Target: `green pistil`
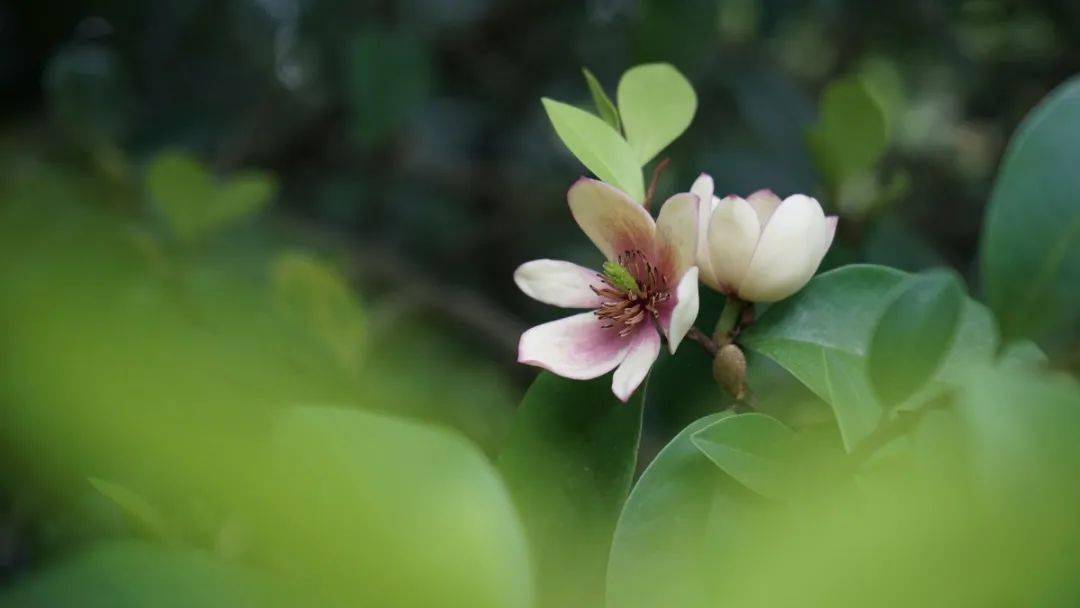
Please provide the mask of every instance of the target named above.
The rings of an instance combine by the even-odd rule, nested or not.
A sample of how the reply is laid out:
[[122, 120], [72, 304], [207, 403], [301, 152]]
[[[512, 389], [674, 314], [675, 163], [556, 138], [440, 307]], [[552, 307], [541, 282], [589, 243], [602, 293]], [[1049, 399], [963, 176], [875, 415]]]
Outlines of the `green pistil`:
[[633, 275], [623, 266], [617, 262], [609, 261], [605, 261], [602, 267], [605, 278], [614, 286], [626, 292], [640, 294], [640, 289]]

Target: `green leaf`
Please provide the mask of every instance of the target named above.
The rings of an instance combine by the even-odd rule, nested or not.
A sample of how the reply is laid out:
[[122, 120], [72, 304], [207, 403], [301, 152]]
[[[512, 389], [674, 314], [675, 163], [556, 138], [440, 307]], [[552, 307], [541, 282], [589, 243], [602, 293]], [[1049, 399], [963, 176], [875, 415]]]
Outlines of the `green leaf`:
[[1033, 342], [1029, 340], [1017, 340], [1007, 345], [1003, 350], [1000, 356], [999, 361], [1002, 366], [1031, 370], [1037, 370], [1048, 366], [1049, 360], [1046, 354]]
[[366, 146], [377, 145], [410, 122], [427, 102], [432, 86], [432, 71], [428, 51], [422, 40], [412, 34], [371, 28], [356, 37], [347, 53], [345, 81], [347, 98], [351, 108], [355, 134], [360, 143]]
[[170, 527], [161, 512], [141, 495], [121, 485], [96, 478], [91, 477], [87, 480], [98, 492], [113, 502], [155, 539], [169, 543], [174, 543], [179, 540], [177, 532]]
[[819, 120], [808, 133], [808, 141], [816, 163], [833, 186], [838, 187], [847, 179], [872, 168], [877, 164], [887, 147], [889, 136], [885, 114], [878, 102], [858, 78], [849, 77], [831, 82], [826, 88], [821, 102]]
[[614, 129], [618, 132], [621, 132], [621, 124], [619, 114], [614, 104], [608, 96], [599, 82], [593, 74], [588, 69], [583, 67], [582, 71], [593, 99], [594, 103], [601, 118]]
[[1080, 79], [1075, 78], [1058, 88], [1028, 115], [1009, 145], [989, 202], [981, 244], [982, 274], [988, 302], [997, 316], [1005, 339], [1025, 336], [1040, 338], [1056, 327], [1075, 333], [1080, 326], [1080, 174], [1075, 167], [1080, 154]]
[[1076, 431], [1080, 426], [1080, 385], [1075, 378], [1066, 375], [1000, 365], [976, 370], [970, 373], [956, 403], [956, 410], [965, 433], [961, 443], [969, 452], [966, 458], [977, 482], [975, 488], [988, 505], [1001, 510], [1012, 510], [1017, 514], [1010, 525], [1033, 529], [1023, 542], [1047, 548], [1057, 546], [1067, 535], [1076, 540], [1075, 516], [1080, 505], [1080, 490], [1075, 482], [1080, 476], [1080, 445], [1076, 440]]
[[50, 606], [78, 606], [88, 608], [139, 608], [150, 606], [165, 608], [264, 606], [281, 607], [308, 605], [327, 605], [324, 598], [315, 598], [283, 585], [280, 581], [234, 564], [226, 563], [201, 551], [164, 549], [140, 542], [116, 541], [97, 544], [23, 578], [0, 593], [0, 604], [7, 606], [45, 607]]
[[628, 493], [635, 469], [641, 426], [644, 386], [624, 405], [611, 392], [609, 377], [590, 381], [569, 380], [544, 372], [538, 376], [523, 400], [498, 465], [511, 490], [530, 539], [540, 583], [540, 606], [603, 605], [604, 577], [614, 526]]
[[599, 118], [583, 110], [545, 97], [542, 101], [549, 118], [559, 137], [570, 151], [591, 171], [600, 179], [621, 189], [636, 201], [643, 201], [645, 192], [644, 181], [641, 169], [633, 150], [624, 138], [609, 125]]
[[618, 106], [627, 140], [632, 148], [639, 163], [645, 165], [686, 130], [691, 123], [697, 107], [697, 98], [692, 86], [686, 78], [672, 65], [664, 63], [638, 65], [624, 73], [617, 87]]
[[875, 392], [884, 407], [892, 407], [906, 399], [933, 377], [951, 346], [955, 335], [964, 301], [964, 291], [954, 273], [947, 271], [935, 271], [911, 276], [898, 287], [895, 299], [890, 303], [877, 323], [871, 342], [868, 359], [869, 370]]
[[705, 417], [689, 425], [661, 450], [634, 487], [619, 518], [613, 541], [607, 575], [607, 607], [612, 608], [653, 608], [657, 606], [699, 606], [704, 598], [716, 597], [712, 588], [719, 572], [736, 564], [740, 558], [726, 550], [728, 543], [739, 531], [742, 524], [763, 502], [761, 498], [748, 491], [706, 457], [691, 441], [695, 434], [731, 414], [723, 412]]
[[692, 442], [701, 452], [726, 473], [750, 489], [768, 498], [785, 499], [792, 495], [798, 472], [796, 437], [793, 431], [771, 416], [757, 413], [749, 413], [723, 418], [695, 433], [691, 438]]
[[270, 174], [252, 171], [244, 172], [219, 183], [197, 158], [183, 151], [170, 150], [159, 153], [153, 160], [146, 173], [146, 185], [154, 203], [159, 207], [173, 232], [181, 240], [191, 242], [210, 235], [255, 214], [267, 205], [276, 193], [276, 182]]
[[[759, 320], [740, 336], [740, 343], [778, 363], [832, 407], [845, 447], [849, 450], [875, 428], [884, 411], [872, 389], [866, 360], [874, 328], [895, 295], [894, 289], [909, 275], [895, 269], [869, 265], [849, 265], [816, 276], [797, 294], [770, 307]], [[973, 361], [990, 360], [996, 348], [997, 339], [991, 319], [983, 306], [966, 299], [955, 339], [934, 380], [955, 379]]]
[[328, 592], [356, 606], [471, 606], [479, 608], [524, 608], [533, 604], [533, 584], [525, 535], [508, 492], [493, 465], [475, 446], [456, 433], [425, 424], [343, 407], [301, 406], [283, 411], [273, 426], [269, 454], [260, 469], [263, 476], [245, 509], [252, 516], [253, 544], [271, 559], [283, 559], [297, 577], [318, 582]]
[[305, 328], [331, 356], [340, 368], [352, 374], [360, 373], [360, 362], [364, 348], [365, 322], [360, 305], [347, 280], [331, 267], [308, 255], [294, 252], [280, 255], [272, 267], [275, 302], [285, 317]]

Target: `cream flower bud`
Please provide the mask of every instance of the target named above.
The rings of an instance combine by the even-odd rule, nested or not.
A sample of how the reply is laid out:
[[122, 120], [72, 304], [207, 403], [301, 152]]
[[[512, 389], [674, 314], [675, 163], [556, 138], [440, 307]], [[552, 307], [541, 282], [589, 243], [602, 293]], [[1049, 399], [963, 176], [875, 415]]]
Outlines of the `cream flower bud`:
[[817, 270], [834, 237], [837, 223], [836, 216], [826, 217], [817, 200], [798, 193], [782, 200], [769, 190], [758, 191], [745, 199], [733, 195], [720, 200], [714, 196], [712, 179], [703, 173], [690, 190], [699, 197], [699, 243], [697, 258], [702, 282], [714, 289], [753, 302], [771, 302], [783, 299], [795, 293], [805, 285]]

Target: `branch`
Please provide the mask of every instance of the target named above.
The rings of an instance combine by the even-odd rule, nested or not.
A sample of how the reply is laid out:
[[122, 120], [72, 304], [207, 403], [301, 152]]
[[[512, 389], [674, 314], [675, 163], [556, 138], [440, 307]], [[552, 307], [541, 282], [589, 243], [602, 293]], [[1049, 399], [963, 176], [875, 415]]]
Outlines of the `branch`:
[[687, 338], [698, 343], [709, 354], [711, 358], [715, 358], [719, 350], [719, 345], [695, 326], [692, 326], [686, 335]]

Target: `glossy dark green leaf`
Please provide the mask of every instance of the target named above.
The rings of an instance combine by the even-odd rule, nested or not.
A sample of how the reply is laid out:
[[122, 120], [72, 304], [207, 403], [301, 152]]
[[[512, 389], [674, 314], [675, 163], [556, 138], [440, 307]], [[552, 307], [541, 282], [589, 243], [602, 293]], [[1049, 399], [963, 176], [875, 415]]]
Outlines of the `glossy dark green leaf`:
[[497, 461], [525, 523], [538, 573], [540, 606], [602, 606], [605, 573], [613, 530], [631, 484], [635, 468], [641, 425], [644, 386], [624, 405], [612, 394], [609, 376], [586, 382], [569, 380], [544, 372], [536, 379], [523, 400], [505, 448]]
[[1080, 154], [1080, 79], [1074, 79], [1059, 87], [1028, 116], [1012, 139], [995, 183], [988, 207], [980, 248], [983, 280], [989, 304], [997, 316], [1006, 339], [1023, 336], [1040, 337], [1049, 329], [1060, 328], [1076, 332], [1080, 321], [1080, 205], [1077, 197], [1080, 190], [1080, 173], [1075, 169]]
[[743, 487], [711, 461], [691, 440], [695, 434], [731, 414], [723, 412], [699, 419], [684, 429], [660, 452], [638, 480], [619, 518], [613, 541], [607, 575], [607, 607], [612, 608], [653, 608], [657, 606], [700, 606], [703, 598], [714, 597], [717, 572], [736, 564], [740, 557], [726, 550], [730, 541], [739, 534], [740, 527], [763, 500]]
[[[850, 449], [875, 428], [884, 411], [873, 392], [866, 360], [875, 326], [894, 296], [893, 290], [909, 275], [895, 269], [869, 265], [849, 265], [818, 275], [802, 290], [791, 297], [770, 307], [757, 322], [740, 336], [740, 343], [778, 363], [831, 406], [846, 447]], [[991, 318], [983, 306], [966, 299], [955, 339], [936, 376], [942, 379], [955, 377], [970, 361], [990, 359], [996, 349], [997, 338]]]
[[873, 388], [881, 403], [887, 407], [892, 407], [906, 399], [933, 377], [952, 345], [964, 302], [964, 292], [958, 278], [949, 271], [935, 271], [929, 273], [911, 276], [897, 287], [895, 298], [886, 308], [874, 330], [868, 355], [869, 370]]
[[589, 89], [595, 106], [601, 118], [613, 128], [617, 131], [621, 133], [621, 123], [618, 111], [615, 105], [604, 90], [603, 87], [591, 71], [586, 68], [582, 68], [583, 74]]
[[798, 451], [794, 432], [774, 418], [760, 413], [748, 413], [723, 418], [695, 433], [691, 438], [692, 443], [709, 459], [726, 473], [755, 492], [771, 498], [783, 499], [792, 496], [796, 481]]

